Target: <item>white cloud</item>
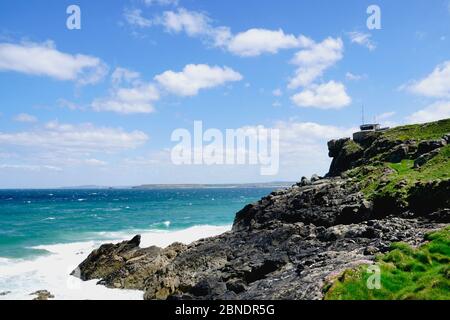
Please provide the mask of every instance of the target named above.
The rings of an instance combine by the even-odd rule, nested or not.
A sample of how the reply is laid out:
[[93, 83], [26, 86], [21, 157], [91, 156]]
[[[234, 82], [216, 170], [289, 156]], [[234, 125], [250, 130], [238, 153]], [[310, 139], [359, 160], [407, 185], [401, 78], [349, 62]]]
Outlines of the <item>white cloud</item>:
[[128, 88], [122, 87], [113, 89], [109, 97], [105, 98], [95, 99], [92, 103], [92, 108], [98, 112], [106, 111], [124, 114], [150, 113], [154, 112], [154, 108], [153, 103], [159, 99], [159, 93], [155, 86], [151, 84], [144, 84]]
[[440, 101], [432, 104], [425, 108], [414, 113], [407, 117], [407, 121], [410, 123], [423, 123], [435, 121], [443, 119], [450, 118], [450, 101]]
[[154, 103], [159, 100], [160, 96], [159, 92], [155, 85], [150, 83], [146, 83], [141, 80], [139, 73], [125, 68], [117, 67], [111, 75], [111, 79], [113, 86], [108, 97], [95, 99], [90, 106], [97, 112], [113, 112], [121, 114], [151, 113], [155, 111], [154, 107]]
[[269, 53], [274, 54], [282, 49], [297, 48], [304, 44], [304, 38], [302, 37], [298, 38], [291, 34], [286, 34], [280, 29], [276, 31], [264, 29], [258, 29], [250, 29], [244, 32], [239, 33], [231, 38], [226, 45], [228, 50], [233, 54], [246, 57], [258, 56], [264, 53]]
[[163, 88], [172, 93], [181, 96], [193, 96], [198, 94], [199, 90], [220, 86], [228, 82], [239, 81], [243, 79], [242, 75], [230, 68], [226, 67], [212, 66], [213, 67], [203, 64], [199, 64], [197, 65], [191, 64], [185, 66], [182, 72], [167, 71], [155, 77], [155, 79]]
[[0, 164], [0, 169], [12, 169], [17, 170], [36, 171], [41, 171], [45, 170], [54, 171], [62, 171], [62, 168], [54, 166], [46, 165], [25, 165], [5, 164]]
[[107, 162], [93, 158], [92, 159], [88, 159], [84, 161], [84, 163], [90, 166], [104, 166], [108, 164]]
[[85, 108], [83, 106], [79, 105], [78, 104], [68, 100], [64, 99], [58, 99], [57, 102], [58, 106], [62, 108], [66, 108], [73, 111], [76, 110], [84, 110]]
[[163, 6], [168, 5], [178, 5], [179, 1], [177, 0], [143, 0], [146, 5], [148, 6], [155, 5], [159, 5]]
[[31, 131], [26, 131], [14, 133], [10, 133], [0, 132], [0, 145], [8, 145], [25, 147], [33, 149], [44, 150], [50, 150], [53, 152], [61, 152], [62, 154], [75, 153], [83, 154], [88, 153], [112, 153], [135, 148], [142, 145], [148, 140], [148, 136], [144, 133], [140, 131], [127, 132], [119, 128], [97, 127], [90, 123], [76, 125], [70, 124], [62, 124], [56, 121], [53, 121], [46, 124], [44, 128]]
[[311, 40], [303, 36], [298, 37], [291, 34], [287, 34], [282, 30], [271, 30], [259, 28], [255, 28], [244, 31], [237, 34], [233, 34], [228, 26], [220, 26], [216, 27], [211, 24], [212, 21], [206, 13], [188, 10], [181, 8], [175, 11], [167, 11], [155, 19], [155, 23], [163, 26], [167, 32], [176, 33], [184, 32], [191, 37], [201, 37], [209, 43], [216, 47], [220, 47], [236, 55], [246, 57], [252, 57], [267, 53], [274, 54], [283, 49], [298, 48], [309, 44]]
[[352, 81], [359, 81], [366, 78], [367, 77], [366, 75], [362, 75], [354, 74], [350, 72], [347, 72], [345, 76], [347, 80]]
[[324, 84], [318, 85], [313, 85], [299, 93], [294, 95], [291, 99], [297, 106], [304, 107], [311, 107], [321, 109], [340, 109], [350, 104], [352, 100], [347, 94], [345, 86], [341, 83], [333, 81]]
[[0, 43], [0, 71], [11, 71], [23, 73], [31, 75], [47, 76], [58, 80], [75, 81], [82, 85], [93, 84], [98, 82], [107, 74], [107, 66], [98, 58], [81, 54], [71, 55], [57, 50], [53, 42], [49, 41], [41, 44], [35, 43], [24, 43], [20, 44], [4, 43]]
[[132, 83], [136, 81], [140, 81], [140, 75], [139, 73], [125, 68], [119, 67], [117, 67], [113, 72], [111, 75], [111, 80], [114, 85], [119, 85], [123, 83]]
[[21, 113], [14, 117], [14, 120], [18, 122], [29, 123], [34, 123], [38, 121], [38, 120], [35, 116], [25, 113]]
[[421, 80], [413, 82], [409, 84], [404, 85], [399, 89], [405, 89], [415, 94], [436, 98], [443, 98], [450, 97], [450, 61], [445, 61], [445, 62], [437, 66], [430, 75]]
[[322, 124], [313, 122], [305, 122], [293, 120], [291, 121], [278, 121], [271, 127], [279, 130], [280, 136], [280, 170], [285, 172], [285, 176], [295, 180], [299, 180], [301, 176], [316, 173], [322, 174], [327, 172], [331, 160], [328, 156], [327, 141], [351, 136], [353, 132], [357, 131], [357, 128], [348, 128]]
[[156, 19], [155, 23], [163, 25], [168, 32], [172, 32], [176, 33], [185, 32], [187, 35], [192, 36], [204, 35], [211, 32], [210, 20], [208, 16], [203, 13], [194, 11], [190, 11], [183, 8], [181, 8], [176, 11], [168, 11], [164, 12], [162, 16]]
[[396, 112], [392, 111], [391, 112], [387, 112], [377, 115], [376, 118], [378, 120], [385, 120], [391, 118], [395, 115], [396, 115]]
[[142, 28], [144, 28], [152, 26], [153, 22], [149, 19], [146, 18], [142, 16], [142, 10], [138, 9], [125, 9], [124, 12], [124, 16], [126, 21], [131, 25], [136, 26]]
[[276, 108], [283, 106], [282, 105], [279, 101], [276, 101], [271, 105]]
[[277, 97], [279, 97], [283, 95], [283, 93], [281, 89], [277, 88], [278, 89], [273, 90], [272, 94]]
[[364, 46], [370, 50], [371, 51], [375, 50], [376, 48], [376, 44], [372, 41], [371, 36], [371, 34], [362, 32], [355, 31], [353, 32], [349, 32], [348, 35], [352, 43], [355, 43]]
[[307, 48], [296, 53], [292, 61], [292, 63], [298, 66], [295, 76], [290, 81], [288, 87], [291, 89], [295, 89], [302, 86], [307, 86], [314, 82], [318, 77], [322, 76], [325, 71], [343, 58], [343, 54], [344, 46], [342, 40], [339, 38], [332, 38], [330, 37], [319, 43], [315, 43], [313, 40], [308, 41], [304, 41], [307, 46]]

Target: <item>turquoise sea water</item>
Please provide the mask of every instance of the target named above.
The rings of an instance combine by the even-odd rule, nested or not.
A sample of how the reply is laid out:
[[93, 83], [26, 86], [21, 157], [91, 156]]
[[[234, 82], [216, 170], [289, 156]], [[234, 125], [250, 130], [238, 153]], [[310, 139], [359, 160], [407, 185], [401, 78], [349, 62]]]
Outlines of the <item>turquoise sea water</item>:
[[32, 258], [47, 254], [46, 250], [35, 247], [46, 245], [70, 243], [83, 241], [107, 239], [111, 233], [118, 232], [138, 233], [142, 230], [160, 230], [175, 231], [203, 225], [223, 226], [232, 224], [235, 213], [248, 203], [254, 202], [272, 191], [268, 188], [231, 188], [229, 189], [178, 189], [156, 190], [135, 190], [131, 189], [113, 190], [0, 190], [0, 257], [12, 259]]

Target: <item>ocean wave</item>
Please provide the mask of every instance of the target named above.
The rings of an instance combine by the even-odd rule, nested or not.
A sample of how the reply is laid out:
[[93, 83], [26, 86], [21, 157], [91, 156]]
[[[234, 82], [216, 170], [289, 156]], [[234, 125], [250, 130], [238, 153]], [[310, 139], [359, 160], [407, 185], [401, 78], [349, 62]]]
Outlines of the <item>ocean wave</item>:
[[141, 234], [141, 247], [148, 247], [153, 245], [161, 247], [165, 247], [174, 242], [181, 242], [187, 244], [203, 238], [217, 235], [230, 230], [231, 226], [220, 226], [200, 225], [181, 230], [158, 230], [154, 229], [144, 230], [128, 230], [117, 232], [100, 232], [96, 233], [93, 240], [60, 244], [32, 246], [33, 249], [49, 251], [49, 254], [31, 259], [16, 259], [0, 258], [0, 287], [2, 292], [11, 291], [6, 296], [0, 296], [0, 299], [9, 299], [28, 300], [34, 298], [28, 294], [40, 290], [47, 290], [54, 294], [56, 299], [65, 300], [79, 300], [86, 299], [95, 300], [99, 299], [104, 300], [140, 300], [143, 296], [142, 291], [111, 289], [98, 285], [96, 280], [84, 282], [70, 275], [71, 271], [75, 269], [90, 253], [107, 239], [114, 243], [130, 239], [137, 234]]
[[57, 218], [53, 217], [49, 217], [42, 219], [42, 221], [54, 220]]

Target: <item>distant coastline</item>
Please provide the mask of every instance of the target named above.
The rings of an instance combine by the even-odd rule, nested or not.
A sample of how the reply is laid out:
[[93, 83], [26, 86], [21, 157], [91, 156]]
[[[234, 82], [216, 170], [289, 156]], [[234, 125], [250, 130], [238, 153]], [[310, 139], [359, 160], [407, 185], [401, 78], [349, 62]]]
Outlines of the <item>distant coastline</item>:
[[222, 189], [231, 188], [283, 188], [292, 186], [296, 182], [268, 182], [266, 183], [255, 183], [233, 184], [149, 184], [132, 187], [132, 189], [217, 189], [224, 188]]
[[75, 186], [59, 187], [37, 188], [30, 187], [28, 188], [0, 188], [0, 190], [109, 190], [125, 190], [130, 189], [141, 190], [146, 189], [150, 190], [169, 189], [217, 189], [240, 188], [285, 188], [290, 187], [297, 182], [291, 181], [273, 181], [275, 182], [255, 183], [240, 183], [218, 184], [146, 184], [135, 186], [111, 186], [89, 185]]

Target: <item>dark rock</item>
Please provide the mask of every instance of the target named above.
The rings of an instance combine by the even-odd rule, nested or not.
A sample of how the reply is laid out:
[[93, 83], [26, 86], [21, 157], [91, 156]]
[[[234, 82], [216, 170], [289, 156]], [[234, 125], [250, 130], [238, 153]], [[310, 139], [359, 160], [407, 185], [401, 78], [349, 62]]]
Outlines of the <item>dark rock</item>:
[[408, 145], [404, 144], [402, 144], [393, 148], [384, 159], [389, 162], [395, 163], [399, 163], [400, 162], [408, 157], [409, 149]]
[[440, 139], [438, 140], [433, 140], [423, 141], [419, 143], [418, 148], [416, 155], [416, 157], [418, 157], [422, 155], [430, 152], [437, 149], [441, 148], [447, 144], [446, 140], [444, 139]]
[[224, 294], [227, 290], [227, 285], [223, 282], [217, 279], [209, 278], [207, 279], [203, 279], [198, 282], [195, 286], [190, 289], [189, 293], [197, 297], [205, 298], [210, 300], [214, 298], [214, 297], [218, 297]]
[[[422, 244], [427, 233], [444, 227], [450, 216], [450, 180], [438, 180], [418, 183], [408, 190], [407, 200], [388, 195], [367, 199], [362, 191], [363, 185], [347, 170], [368, 163], [357, 172], [362, 175], [370, 174], [369, 167], [375, 167], [384, 161], [398, 162], [404, 159], [414, 159], [415, 155], [421, 152], [420, 156], [438, 151], [446, 140], [421, 143], [388, 139], [377, 132], [356, 143], [349, 139], [333, 140], [328, 143], [330, 157], [334, 158], [326, 178], [314, 176], [309, 181], [306, 177], [289, 189], [276, 191], [256, 202], [248, 205], [238, 212], [231, 231], [218, 236], [198, 241], [189, 245], [175, 244], [164, 249], [153, 247], [143, 249], [139, 247], [140, 237], [117, 244], [104, 245], [95, 251], [73, 272], [84, 280], [101, 279], [100, 283], [109, 287], [144, 290], [144, 299], [198, 300], [211, 299], [227, 300], [322, 299], [324, 286], [329, 280], [349, 268], [373, 263], [376, 254], [389, 251], [391, 244], [400, 241], [416, 246]], [[385, 186], [397, 172], [386, 167], [379, 175], [379, 186]], [[404, 188], [411, 183], [401, 179], [394, 188]]]
[[229, 280], [226, 285], [228, 290], [233, 292], [237, 294], [244, 292], [246, 289], [246, 284], [243, 280], [239, 279], [235, 279], [233, 280]]
[[366, 255], [370, 255], [372, 256], [380, 252], [381, 251], [377, 248], [373, 246], [369, 246], [365, 249], [364, 254]]
[[428, 161], [435, 157], [440, 153], [440, 149], [436, 149], [428, 153], [423, 154], [416, 159], [415, 158], [414, 164], [414, 168], [419, 168], [426, 164]]
[[311, 184], [311, 181], [306, 178], [307, 177], [302, 177], [301, 181], [296, 185], [302, 187], [304, 186], [307, 186]]
[[445, 143], [450, 144], [450, 133], [449, 133], [445, 135], [444, 134], [443, 139], [447, 142]]
[[329, 157], [333, 158], [338, 156], [346, 143], [350, 141], [350, 138], [343, 138], [345, 139], [333, 140], [329, 141], [328, 144], [329, 153]]
[[32, 300], [46, 300], [55, 298], [49, 291], [45, 290], [39, 290], [35, 292], [30, 294], [31, 295], [33, 295], [38, 296]]
[[363, 148], [352, 140], [350, 139], [343, 139], [339, 140], [333, 140], [328, 143], [330, 157], [334, 157], [328, 174], [327, 175], [328, 177], [332, 177], [339, 176], [343, 172], [352, 168], [357, 165], [363, 154]]

